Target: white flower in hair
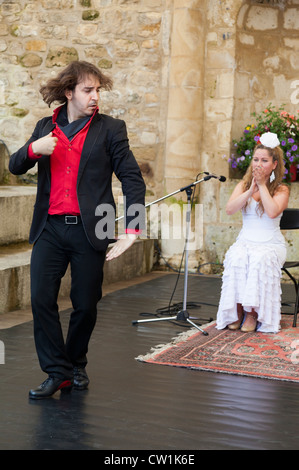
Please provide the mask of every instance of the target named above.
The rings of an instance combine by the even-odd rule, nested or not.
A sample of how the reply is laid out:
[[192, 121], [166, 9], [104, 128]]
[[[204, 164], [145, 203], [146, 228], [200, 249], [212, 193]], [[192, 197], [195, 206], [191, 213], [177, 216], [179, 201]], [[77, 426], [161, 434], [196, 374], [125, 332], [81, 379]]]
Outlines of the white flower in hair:
[[280, 142], [277, 136], [277, 134], [269, 132], [267, 132], [262, 135], [259, 140], [265, 147], [272, 148], [272, 149], [280, 145]]

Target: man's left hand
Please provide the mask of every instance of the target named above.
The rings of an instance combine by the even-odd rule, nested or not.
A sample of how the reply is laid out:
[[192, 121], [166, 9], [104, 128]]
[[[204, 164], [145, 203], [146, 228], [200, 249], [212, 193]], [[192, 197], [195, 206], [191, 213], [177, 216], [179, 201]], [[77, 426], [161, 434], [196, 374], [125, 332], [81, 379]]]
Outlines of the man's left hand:
[[122, 254], [130, 247], [133, 245], [137, 238], [137, 235], [133, 234], [124, 234], [119, 237], [117, 241], [114, 245], [112, 249], [108, 252], [106, 256], [106, 260], [109, 261], [116, 258]]

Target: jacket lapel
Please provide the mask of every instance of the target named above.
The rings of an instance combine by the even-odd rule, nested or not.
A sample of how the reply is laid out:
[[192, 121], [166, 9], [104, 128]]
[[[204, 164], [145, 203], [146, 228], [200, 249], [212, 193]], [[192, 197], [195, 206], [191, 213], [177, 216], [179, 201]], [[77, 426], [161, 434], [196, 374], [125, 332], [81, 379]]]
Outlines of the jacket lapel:
[[49, 120], [49, 122], [48, 120], [45, 126], [42, 130], [41, 137], [43, 137], [47, 135], [54, 130], [55, 126], [55, 124], [51, 121], [53, 120]]
[[[47, 135], [54, 130], [55, 126], [55, 123], [54, 125], [51, 118], [46, 124], [41, 133], [41, 137], [43, 137]], [[50, 162], [50, 158], [46, 158], [44, 162], [44, 168], [47, 174], [48, 180], [50, 185], [51, 177]]]
[[78, 185], [82, 176], [85, 166], [90, 156], [93, 151], [94, 146], [98, 138], [99, 138], [103, 123], [103, 119], [102, 121], [101, 116], [102, 115], [96, 114], [93, 119], [90, 125], [83, 147], [79, 166], [77, 184]]

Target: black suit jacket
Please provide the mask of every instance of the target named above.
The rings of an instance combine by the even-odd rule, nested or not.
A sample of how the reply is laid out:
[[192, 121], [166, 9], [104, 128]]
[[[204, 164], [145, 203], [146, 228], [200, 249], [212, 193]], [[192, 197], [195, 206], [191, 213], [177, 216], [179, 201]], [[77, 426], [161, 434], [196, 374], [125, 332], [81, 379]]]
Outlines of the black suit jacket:
[[[105, 250], [109, 243], [109, 233], [104, 239], [97, 228], [98, 224], [108, 219], [106, 213], [100, 208], [110, 207], [115, 208], [115, 203], [112, 192], [112, 177], [113, 171], [122, 183], [122, 189], [127, 209], [134, 204], [144, 205], [145, 189], [145, 184], [138, 165], [129, 147], [126, 126], [124, 121], [101, 114], [96, 114], [92, 120], [84, 144], [79, 167], [77, 183], [77, 194], [83, 225], [88, 239], [94, 248], [98, 250]], [[48, 214], [51, 179], [49, 156], [43, 156], [36, 160], [28, 159], [27, 153], [30, 143], [50, 133], [55, 128], [51, 117], [45, 117], [38, 122], [32, 135], [25, 145], [11, 156], [9, 164], [9, 170], [16, 175], [24, 174], [37, 163], [38, 167], [38, 182], [37, 193], [29, 239], [29, 243], [34, 243], [40, 235], [46, 223]], [[135, 216], [125, 217], [127, 227]]]

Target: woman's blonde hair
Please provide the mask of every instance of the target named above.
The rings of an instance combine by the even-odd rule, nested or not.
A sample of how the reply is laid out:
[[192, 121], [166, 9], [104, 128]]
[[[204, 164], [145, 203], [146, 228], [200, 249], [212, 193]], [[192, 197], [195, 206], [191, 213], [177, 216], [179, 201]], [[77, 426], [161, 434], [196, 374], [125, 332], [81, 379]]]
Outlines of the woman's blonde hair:
[[[274, 148], [270, 148], [265, 146], [261, 144], [257, 144], [253, 151], [252, 161], [254, 157], [255, 152], [259, 149], [263, 149], [267, 150], [270, 156], [273, 160], [273, 162], [277, 161], [277, 165], [274, 170], [275, 178], [272, 182], [268, 181], [267, 184], [268, 189], [271, 196], [275, 194], [282, 182], [283, 178], [285, 174], [284, 153], [280, 146]], [[252, 181], [253, 175], [252, 166], [251, 162], [243, 178], [243, 190], [244, 192], [250, 188]], [[262, 215], [264, 211], [263, 203], [260, 201], [257, 207], [257, 212]], [[247, 202], [244, 207], [246, 211]]]

